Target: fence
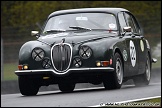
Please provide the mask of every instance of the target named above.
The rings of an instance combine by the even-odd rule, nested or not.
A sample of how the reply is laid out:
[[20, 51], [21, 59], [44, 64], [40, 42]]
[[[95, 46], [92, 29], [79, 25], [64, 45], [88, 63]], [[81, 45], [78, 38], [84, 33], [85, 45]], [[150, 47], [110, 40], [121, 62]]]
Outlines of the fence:
[[19, 51], [22, 45], [26, 42], [31, 40], [36, 39], [36, 37], [32, 37], [30, 33], [30, 31], [35, 30], [32, 28], [36, 28], [35, 26], [31, 26], [29, 27], [5, 27], [1, 28], [1, 80], [17, 80], [17, 76], [14, 73], [14, 71], [18, 69], [17, 67], [18, 63], [18, 59]]

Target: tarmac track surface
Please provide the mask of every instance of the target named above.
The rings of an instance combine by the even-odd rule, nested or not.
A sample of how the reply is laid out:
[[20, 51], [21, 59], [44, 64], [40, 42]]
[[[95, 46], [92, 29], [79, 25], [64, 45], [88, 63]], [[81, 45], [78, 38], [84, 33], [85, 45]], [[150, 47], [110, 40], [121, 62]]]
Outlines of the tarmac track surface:
[[24, 96], [19, 93], [15, 94], [13, 94], [1, 95], [1, 107], [83, 107], [90, 106], [99, 105], [102, 103], [107, 104], [105, 103], [118, 102], [125, 101], [135, 99], [146, 98], [148, 97], [161, 96], [161, 81], [155, 82], [151, 81], [149, 85], [148, 86], [138, 87], [134, 86], [133, 84], [131, 85], [124, 85], [120, 88], [122, 89], [110, 90], [105, 90], [104, 87], [97, 87], [89, 88], [75, 89], [74, 92], [70, 93], [63, 93], [58, 90], [56, 91], [38, 92], [39, 93], [35, 96]]

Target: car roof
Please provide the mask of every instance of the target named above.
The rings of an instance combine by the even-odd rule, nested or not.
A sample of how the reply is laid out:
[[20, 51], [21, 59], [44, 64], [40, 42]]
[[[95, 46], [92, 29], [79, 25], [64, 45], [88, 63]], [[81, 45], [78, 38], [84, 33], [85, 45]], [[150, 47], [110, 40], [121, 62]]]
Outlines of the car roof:
[[49, 17], [61, 14], [67, 14], [70, 13], [68, 14], [73, 13], [90, 12], [104, 12], [117, 14], [118, 12], [125, 11], [130, 12], [126, 9], [122, 8], [115, 8], [111, 7], [113, 8], [86, 8], [72, 9], [62, 10], [56, 11], [50, 14], [48, 17], [49, 19]]

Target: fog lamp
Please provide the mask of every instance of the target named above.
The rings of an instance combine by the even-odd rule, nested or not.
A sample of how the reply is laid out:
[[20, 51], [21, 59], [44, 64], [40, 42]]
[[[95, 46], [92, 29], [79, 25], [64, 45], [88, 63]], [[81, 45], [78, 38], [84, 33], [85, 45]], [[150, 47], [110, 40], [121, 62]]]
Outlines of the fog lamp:
[[29, 69], [28, 68], [28, 65], [24, 65], [23, 68], [25, 70]]
[[99, 61], [97, 61], [96, 64], [96, 66], [100, 67], [101, 66], [101, 62]]

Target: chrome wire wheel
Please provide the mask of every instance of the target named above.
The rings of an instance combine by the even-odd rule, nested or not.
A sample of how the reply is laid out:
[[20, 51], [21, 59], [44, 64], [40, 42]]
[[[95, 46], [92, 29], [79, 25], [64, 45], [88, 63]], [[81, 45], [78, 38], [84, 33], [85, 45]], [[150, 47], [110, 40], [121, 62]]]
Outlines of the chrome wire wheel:
[[120, 89], [122, 85], [123, 81], [123, 75], [124, 77], [123, 73], [124, 75], [123, 67], [123, 63], [121, 57], [119, 53], [115, 53], [113, 60], [113, 64], [114, 70], [112, 73], [106, 74], [103, 76], [103, 82], [105, 89], [109, 89], [107, 90], [114, 89]]
[[145, 72], [142, 74], [138, 75], [133, 78], [134, 84], [137, 86], [141, 86], [148, 85], [150, 81], [151, 77], [151, 67], [150, 58], [148, 55], [147, 58], [145, 68]]
[[150, 70], [150, 64], [149, 57], [148, 57], [146, 65], [146, 75], [147, 81], [149, 81], [151, 76], [150, 73], [151, 75], [151, 70], [150, 72], [151, 68]]
[[116, 63], [116, 72], [117, 80], [119, 84], [122, 84], [123, 78], [123, 69], [121, 61], [119, 58], [117, 58]]

